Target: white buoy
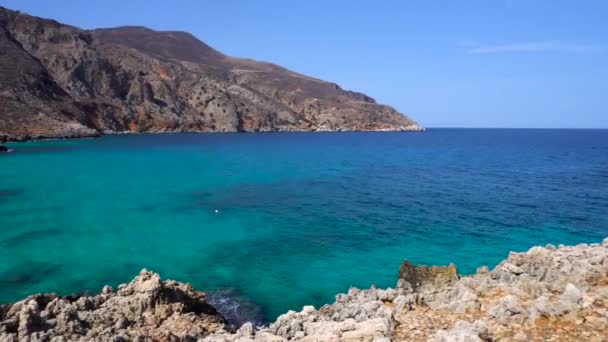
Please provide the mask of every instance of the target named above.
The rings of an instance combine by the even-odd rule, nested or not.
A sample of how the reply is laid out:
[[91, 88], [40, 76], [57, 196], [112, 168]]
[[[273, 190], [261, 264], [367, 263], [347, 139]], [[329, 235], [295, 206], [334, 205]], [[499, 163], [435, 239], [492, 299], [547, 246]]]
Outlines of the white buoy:
[[220, 210], [216, 209], [213, 211], [217, 214], [220, 212], [218, 211]]

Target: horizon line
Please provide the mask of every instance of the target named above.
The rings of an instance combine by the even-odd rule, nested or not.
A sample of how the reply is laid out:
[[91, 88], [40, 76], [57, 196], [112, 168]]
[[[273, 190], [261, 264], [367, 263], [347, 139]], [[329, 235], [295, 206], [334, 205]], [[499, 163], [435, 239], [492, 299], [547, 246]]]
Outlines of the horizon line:
[[521, 129], [525, 129], [532, 130], [530, 129], [547, 130], [551, 129], [556, 130], [608, 130], [608, 127], [590, 128], [592, 127], [477, 127], [455, 126], [422, 126], [426, 129]]

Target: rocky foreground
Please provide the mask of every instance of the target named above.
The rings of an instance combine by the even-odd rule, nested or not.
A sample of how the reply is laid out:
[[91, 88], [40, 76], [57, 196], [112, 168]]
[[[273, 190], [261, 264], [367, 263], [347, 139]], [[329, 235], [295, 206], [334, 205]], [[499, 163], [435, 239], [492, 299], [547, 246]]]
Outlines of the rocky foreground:
[[106, 285], [97, 296], [74, 296], [62, 297], [52, 294], [33, 295], [17, 303], [0, 306], [0, 341], [234, 341], [448, 341], [608, 341], [608, 238], [601, 244], [535, 247], [524, 253], [513, 253], [493, 270], [481, 266], [475, 275], [460, 277], [454, 265], [443, 267], [414, 266], [406, 260], [401, 266], [396, 288], [359, 290], [352, 287], [346, 294], [337, 295], [335, 303], [317, 309], [307, 305], [299, 312], [288, 311], [268, 327], [255, 327], [249, 322], [235, 331], [217, 310], [207, 303], [205, 293], [197, 291], [189, 284], [161, 280], [158, 274], [143, 270], [131, 283], [120, 285], [116, 291]]

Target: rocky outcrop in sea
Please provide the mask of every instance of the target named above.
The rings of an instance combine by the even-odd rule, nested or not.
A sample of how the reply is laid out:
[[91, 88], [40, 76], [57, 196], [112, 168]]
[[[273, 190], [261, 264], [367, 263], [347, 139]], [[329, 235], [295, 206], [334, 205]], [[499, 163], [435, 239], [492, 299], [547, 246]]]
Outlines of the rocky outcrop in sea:
[[513, 253], [491, 271], [486, 267], [480, 267], [474, 275], [459, 276], [455, 265], [439, 267], [416, 266], [406, 261], [400, 267], [396, 288], [379, 289], [374, 287], [364, 290], [352, 288], [346, 293], [337, 295], [335, 303], [318, 308], [304, 306], [300, 312], [288, 311], [267, 327], [261, 327], [247, 322], [237, 329], [233, 328], [207, 300], [206, 294], [196, 290], [189, 284], [161, 280], [158, 274], [143, 270], [131, 283], [120, 285], [116, 291], [106, 285], [99, 295], [62, 297], [52, 294], [34, 295], [16, 303], [0, 306], [0, 341], [199, 341], [214, 342], [277, 341], [513, 341], [605, 341], [608, 334], [608, 238], [601, 243], [560, 246], [534, 247], [524, 253]]

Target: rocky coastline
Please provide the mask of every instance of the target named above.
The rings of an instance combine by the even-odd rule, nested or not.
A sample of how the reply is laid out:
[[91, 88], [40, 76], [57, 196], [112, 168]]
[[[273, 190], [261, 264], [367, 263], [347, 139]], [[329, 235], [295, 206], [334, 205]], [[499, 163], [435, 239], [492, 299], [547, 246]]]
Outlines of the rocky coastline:
[[21, 141], [45, 138], [69, 138], [98, 136], [107, 132], [153, 133], [172, 132], [254, 132], [287, 131], [416, 131], [423, 130], [415, 121], [390, 106], [380, 104], [365, 94], [343, 89], [337, 84], [301, 74], [270, 63], [228, 56], [214, 49], [188, 32], [158, 31], [143, 27], [130, 26], [90, 30], [81, 29], [49, 19], [32, 16], [0, 6], [0, 94], [0, 140]]
[[199, 341], [216, 342], [273, 341], [551, 341], [605, 341], [608, 334], [608, 238], [599, 243], [561, 246], [534, 247], [523, 253], [512, 253], [491, 271], [483, 265], [474, 275], [460, 276], [455, 265], [437, 267], [416, 266], [406, 261], [400, 266], [396, 288], [349, 289], [347, 293], [337, 295], [335, 303], [317, 309], [305, 305], [300, 312], [288, 311], [267, 327], [257, 327], [248, 322], [237, 328], [231, 326], [215, 308], [208, 303], [206, 294], [196, 290], [191, 285], [169, 280], [163, 282], [158, 274], [144, 270], [128, 284], [122, 284], [115, 290], [107, 285], [95, 296], [60, 296], [53, 294], [36, 294], [15, 303], [0, 306], [0, 341]]
[[[133, 132], [129, 131], [98, 131], [86, 129], [78, 130], [71, 130], [61, 131], [56, 134], [25, 134], [21, 135], [3, 134], [0, 131], [0, 142], [22, 142], [42, 140], [57, 140], [72, 139], [95, 138], [101, 137], [107, 135], [161, 134], [198, 133], [260, 133], [283, 132], [423, 132], [427, 129], [414, 124], [413, 126], [402, 126], [390, 128], [365, 130], [366, 129], [315, 129], [307, 130], [285, 129], [248, 131], [236, 132], [213, 132], [194, 130], [170, 130]], [[0, 152], [3, 152], [0, 146]]]

